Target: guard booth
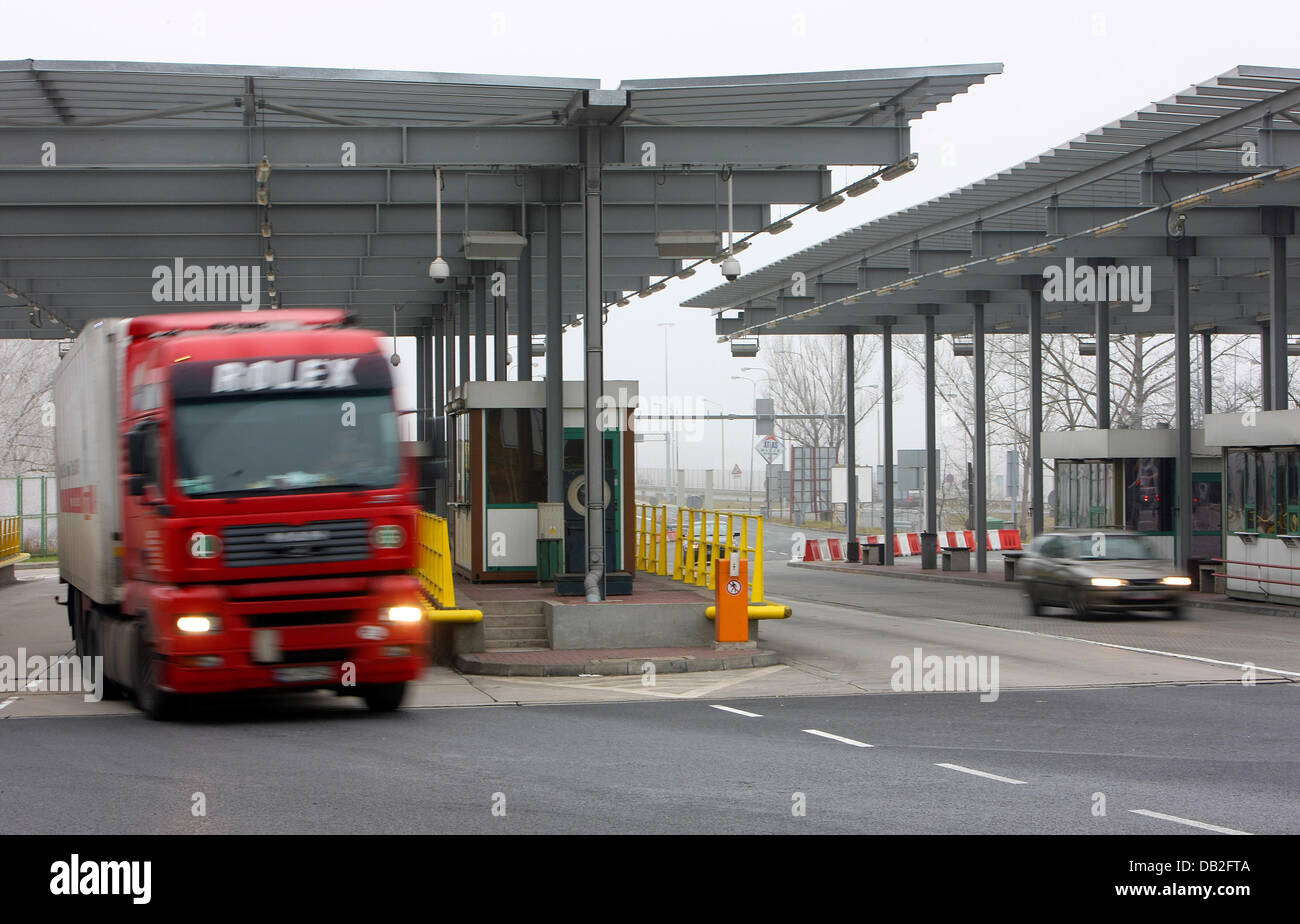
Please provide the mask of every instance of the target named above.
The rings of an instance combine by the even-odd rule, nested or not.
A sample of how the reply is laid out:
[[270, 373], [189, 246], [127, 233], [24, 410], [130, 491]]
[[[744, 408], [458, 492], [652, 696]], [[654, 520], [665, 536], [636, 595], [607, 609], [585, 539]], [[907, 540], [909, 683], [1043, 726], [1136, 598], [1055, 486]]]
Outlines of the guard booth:
[[[1055, 512], [1057, 528], [1121, 528], [1146, 535], [1160, 556], [1177, 561], [1182, 551], [1176, 548], [1176, 479], [1177, 432], [1167, 428], [1137, 430], [1121, 429], [1044, 432], [1041, 437], [1043, 459], [1056, 459]], [[1205, 430], [1191, 431], [1193, 485], [1192, 544], [1189, 558], [1207, 560], [1222, 556], [1222, 465], [1218, 450], [1207, 446]]]
[[1221, 451], [1225, 485], [1225, 501], [1222, 528], [1224, 589], [1229, 597], [1300, 604], [1300, 410], [1254, 411], [1209, 415], [1206, 419], [1206, 444]]
[[[472, 581], [550, 581], [562, 572], [583, 573], [586, 569], [583, 382], [563, 383], [563, 504], [548, 504], [545, 381], [472, 381], [450, 390], [446, 411], [452, 421], [449, 521], [455, 570]], [[634, 499], [634, 436], [631, 421], [638, 383], [630, 381], [606, 381], [609, 405], [604, 416], [607, 571], [635, 573]]]

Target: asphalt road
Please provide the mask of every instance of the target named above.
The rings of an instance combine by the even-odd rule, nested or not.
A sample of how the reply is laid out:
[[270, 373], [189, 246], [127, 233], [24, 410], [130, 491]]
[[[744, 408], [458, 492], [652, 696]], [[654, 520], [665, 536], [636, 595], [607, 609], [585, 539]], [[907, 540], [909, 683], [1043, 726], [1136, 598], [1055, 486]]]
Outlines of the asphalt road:
[[[187, 723], [154, 724], [122, 704], [85, 704], [68, 694], [0, 694], [0, 833], [376, 833], [380, 832], [593, 833], [1088, 833], [1105, 834], [1300, 833], [1298, 702], [1300, 619], [1197, 609], [1185, 621], [1033, 619], [1022, 614], [1014, 587], [976, 587], [789, 568], [769, 559], [769, 597], [795, 602], [796, 617], [762, 627], [763, 645], [781, 651], [788, 664], [758, 671], [669, 676], [650, 689], [638, 678], [470, 678], [432, 673], [415, 706], [392, 716], [371, 716], [350, 700], [318, 694], [208, 706]], [[0, 649], [56, 653], [68, 645], [49, 574], [29, 573], [19, 586], [0, 589]], [[993, 700], [968, 687], [962, 692], [898, 692], [893, 659], [923, 651], [1001, 661], [1000, 689]], [[1241, 661], [1263, 667], [1256, 685], [1242, 685]]]

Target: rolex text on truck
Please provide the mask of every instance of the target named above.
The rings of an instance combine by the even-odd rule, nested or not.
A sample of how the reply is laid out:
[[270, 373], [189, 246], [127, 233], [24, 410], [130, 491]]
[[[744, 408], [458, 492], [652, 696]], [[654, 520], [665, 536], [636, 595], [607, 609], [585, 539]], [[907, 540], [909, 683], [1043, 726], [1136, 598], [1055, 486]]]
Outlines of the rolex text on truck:
[[427, 661], [428, 641], [421, 587], [412, 573], [415, 563], [415, 470], [400, 450], [391, 370], [376, 333], [353, 329], [340, 310], [308, 309], [260, 313], [202, 312], [89, 322], [62, 361], [55, 378], [57, 472], [60, 496], [60, 579], [68, 585], [67, 613], [78, 656], [103, 656], [106, 695], [132, 694], [144, 712], [158, 719], [174, 714], [194, 694], [251, 690], [327, 688], [362, 697], [375, 712], [393, 710]]

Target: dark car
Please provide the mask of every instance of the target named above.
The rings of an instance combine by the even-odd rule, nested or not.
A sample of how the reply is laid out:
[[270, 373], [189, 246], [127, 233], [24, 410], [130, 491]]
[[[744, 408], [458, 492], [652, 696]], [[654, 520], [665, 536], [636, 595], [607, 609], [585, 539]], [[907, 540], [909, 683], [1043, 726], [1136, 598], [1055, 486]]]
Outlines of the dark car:
[[1037, 537], [1024, 553], [1016, 567], [1017, 578], [1024, 586], [1029, 612], [1037, 617], [1048, 606], [1068, 607], [1080, 618], [1102, 612], [1162, 611], [1173, 618], [1179, 618], [1184, 593], [1191, 583], [1190, 578], [1180, 574], [1172, 564], [1158, 556], [1147, 538], [1139, 534], [1113, 530], [1054, 531]]

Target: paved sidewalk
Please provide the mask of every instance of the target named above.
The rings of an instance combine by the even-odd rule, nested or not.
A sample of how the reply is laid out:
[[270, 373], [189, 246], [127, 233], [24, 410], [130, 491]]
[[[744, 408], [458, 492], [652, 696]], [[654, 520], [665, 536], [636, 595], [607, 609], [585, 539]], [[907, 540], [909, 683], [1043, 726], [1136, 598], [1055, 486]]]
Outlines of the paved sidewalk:
[[779, 662], [779, 656], [773, 651], [757, 649], [715, 649], [711, 647], [669, 647], [636, 649], [503, 650], [460, 654], [456, 658], [456, 667], [464, 673], [500, 676], [530, 676], [535, 677], [601, 675], [634, 675], [643, 673], [645, 663], [653, 663], [656, 674], [729, 670], [770, 666]]

